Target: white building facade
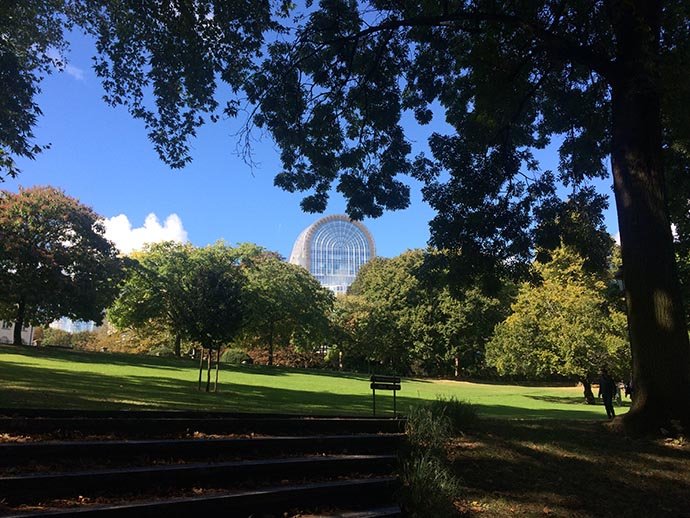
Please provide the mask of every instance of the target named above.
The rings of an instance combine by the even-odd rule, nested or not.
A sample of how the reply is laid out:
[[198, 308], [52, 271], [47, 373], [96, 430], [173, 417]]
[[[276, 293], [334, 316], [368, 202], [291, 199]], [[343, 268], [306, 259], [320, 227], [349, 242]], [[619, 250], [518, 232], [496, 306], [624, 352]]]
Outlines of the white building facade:
[[[14, 323], [5, 321], [0, 321], [0, 343], [9, 344], [13, 343], [14, 335]], [[24, 345], [31, 345], [33, 341], [33, 326], [26, 326], [22, 329], [21, 338]]]

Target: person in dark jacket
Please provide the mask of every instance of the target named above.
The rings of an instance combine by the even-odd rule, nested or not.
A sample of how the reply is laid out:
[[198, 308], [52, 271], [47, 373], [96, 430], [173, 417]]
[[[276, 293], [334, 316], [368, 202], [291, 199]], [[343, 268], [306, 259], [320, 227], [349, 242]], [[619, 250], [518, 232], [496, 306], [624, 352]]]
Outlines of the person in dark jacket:
[[616, 383], [606, 369], [602, 368], [600, 375], [599, 390], [598, 396], [602, 398], [609, 419], [613, 419], [615, 416], [613, 405], [613, 398], [616, 392]]

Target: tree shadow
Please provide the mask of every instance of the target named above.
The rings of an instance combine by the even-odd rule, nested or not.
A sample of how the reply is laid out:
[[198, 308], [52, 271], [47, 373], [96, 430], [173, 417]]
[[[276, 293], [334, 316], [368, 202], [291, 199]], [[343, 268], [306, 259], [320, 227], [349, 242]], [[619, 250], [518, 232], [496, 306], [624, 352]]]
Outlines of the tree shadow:
[[477, 499], [505, 507], [506, 514], [517, 514], [563, 516], [653, 516], [657, 517], [690, 516], [690, 501], [686, 498], [690, 491], [690, 450], [686, 448], [671, 448], [658, 441], [636, 440], [609, 433], [599, 422], [583, 421], [553, 421], [484, 420], [471, 435], [455, 444], [453, 465], [468, 499]]
[[[117, 376], [99, 373], [57, 369], [46, 369], [18, 362], [10, 364], [0, 364], [0, 378], [7, 380], [7, 385], [0, 393], [0, 408], [54, 408], [77, 409], [156, 409], [218, 411], [260, 413], [272, 412], [294, 414], [355, 415], [371, 415], [372, 409], [371, 395], [368, 391], [368, 384], [363, 384], [362, 394], [340, 394], [324, 390], [311, 390], [271, 387], [222, 381], [218, 393], [204, 391], [206, 378], [202, 379], [202, 391], [197, 390], [198, 379], [192, 377], [195, 371], [190, 370], [190, 379], [186, 380], [161, 376], [143, 376], [139, 375]], [[392, 415], [392, 397], [377, 397], [377, 415]], [[420, 402], [412, 398], [398, 398], [398, 411]]]
[[[586, 404], [583, 397], [563, 396], [539, 395], [526, 395], [525, 397], [532, 399], [556, 404], [577, 405], [581, 405]], [[631, 401], [622, 401], [620, 405], [614, 402], [614, 408], [627, 408], [631, 407]], [[597, 400], [593, 406], [603, 406], [603, 401]]]

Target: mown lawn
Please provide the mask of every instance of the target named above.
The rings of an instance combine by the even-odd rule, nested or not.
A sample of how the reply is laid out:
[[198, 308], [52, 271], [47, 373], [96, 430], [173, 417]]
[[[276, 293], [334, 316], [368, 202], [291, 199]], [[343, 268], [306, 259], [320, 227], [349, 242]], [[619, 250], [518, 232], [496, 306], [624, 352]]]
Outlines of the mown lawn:
[[[197, 392], [198, 364], [192, 360], [118, 354], [78, 352], [54, 349], [0, 346], [0, 407], [111, 409], [125, 408], [177, 409], [330, 414], [371, 414], [371, 394], [367, 375], [343, 373], [328, 371], [273, 368], [262, 366], [223, 366], [220, 375], [219, 394]], [[604, 407], [584, 405], [580, 388], [574, 387], [532, 387], [447, 381], [405, 379], [398, 400], [398, 409], [403, 411], [423, 400], [435, 399], [439, 394], [473, 402], [482, 416], [510, 418], [586, 419], [605, 419]], [[392, 408], [392, 398], [386, 394], [377, 400], [377, 408], [389, 412]]]
[[[453, 438], [447, 449], [448, 462], [459, 481], [459, 491], [454, 499], [458, 517], [497, 518], [505, 516], [547, 516], [568, 518], [633, 517], [690, 517], [690, 448], [685, 438], [631, 439], [607, 431], [604, 407], [584, 405], [580, 389], [573, 387], [532, 387], [405, 379], [400, 400], [401, 410], [442, 394], [473, 402], [483, 418]], [[219, 394], [197, 393], [197, 366], [195, 361], [104, 353], [92, 353], [0, 346], [0, 407], [112, 409], [123, 408], [180, 409], [339, 414], [370, 414], [371, 395], [367, 376], [322, 371], [259, 367], [224, 367]]]

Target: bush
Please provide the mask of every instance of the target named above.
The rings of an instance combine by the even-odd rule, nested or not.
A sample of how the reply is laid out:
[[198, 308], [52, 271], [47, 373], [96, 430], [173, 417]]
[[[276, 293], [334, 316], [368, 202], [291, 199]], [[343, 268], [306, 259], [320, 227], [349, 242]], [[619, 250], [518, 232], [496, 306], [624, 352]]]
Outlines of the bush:
[[409, 444], [412, 449], [419, 449], [426, 450], [442, 454], [446, 443], [451, 435], [451, 424], [449, 419], [444, 415], [434, 414], [430, 405], [422, 405], [410, 408], [407, 416], [406, 429], [406, 433]]
[[453, 504], [460, 490], [459, 483], [450, 470], [439, 458], [430, 452], [418, 452], [403, 460], [401, 467], [401, 474], [404, 484], [400, 492], [399, 499], [405, 516], [413, 518], [424, 518], [431, 517], [440, 518], [456, 516], [457, 513]]
[[73, 345], [72, 340], [72, 334], [68, 332], [58, 329], [48, 327], [44, 329], [43, 334], [41, 345], [48, 346], [53, 346], [70, 347]]
[[158, 346], [150, 349], [148, 352], [149, 355], [160, 357], [174, 357], [175, 355], [174, 351], [170, 347], [166, 346]]
[[75, 349], [84, 350], [92, 350], [97, 348], [99, 339], [98, 333], [93, 331], [83, 331], [81, 332], [73, 333], [71, 338], [72, 344]]
[[252, 358], [243, 350], [235, 348], [227, 348], [221, 355], [221, 361], [228, 364], [235, 365], [239, 365], [245, 363], [253, 363]]
[[447, 398], [445, 396], [439, 395], [435, 401], [429, 404], [430, 411], [436, 416], [443, 416], [448, 420], [452, 433], [457, 433], [472, 426], [476, 422], [477, 418], [476, 408], [468, 402], [459, 400], [454, 396]]
[[452, 433], [451, 421], [440, 406], [435, 403], [412, 407], [408, 413], [406, 427], [408, 446], [403, 452], [401, 458], [401, 476], [403, 484], [399, 498], [405, 516], [416, 518], [433, 516], [443, 518], [457, 515], [453, 504], [460, 490], [459, 483], [448, 466], [446, 460], [446, 445]]

